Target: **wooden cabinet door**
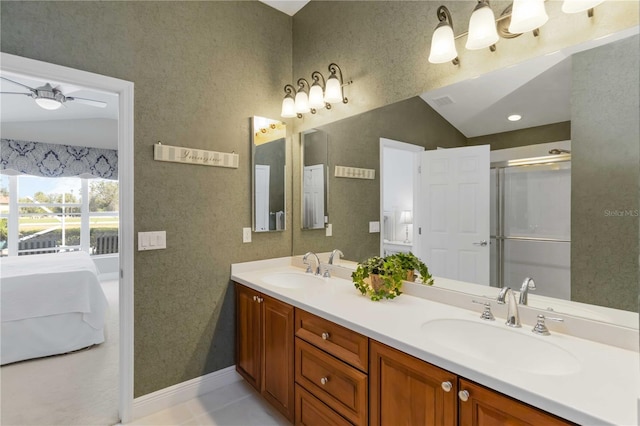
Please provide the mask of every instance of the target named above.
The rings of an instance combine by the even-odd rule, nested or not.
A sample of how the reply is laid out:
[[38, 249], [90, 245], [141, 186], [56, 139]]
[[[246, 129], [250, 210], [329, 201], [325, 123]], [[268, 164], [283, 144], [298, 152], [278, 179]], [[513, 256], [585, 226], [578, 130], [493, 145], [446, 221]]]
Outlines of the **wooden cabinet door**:
[[[371, 339], [370, 344], [370, 366], [369, 370], [370, 392], [370, 426], [382, 425], [423, 425], [454, 426], [457, 422], [457, 376], [453, 374]], [[449, 391], [443, 389], [448, 387]]]
[[265, 398], [292, 422], [294, 418], [294, 310], [292, 306], [261, 294], [262, 318], [263, 353], [263, 371], [261, 392]]
[[261, 356], [261, 305], [258, 301], [260, 296], [257, 291], [236, 283], [235, 285], [236, 301], [236, 369], [239, 374], [259, 392], [261, 388], [261, 369], [262, 365]]
[[461, 392], [467, 392], [466, 401], [460, 400], [459, 404], [460, 426], [495, 426], [499, 425], [518, 426], [543, 426], [571, 425], [571, 423], [494, 391], [464, 379], [459, 379], [459, 388]]

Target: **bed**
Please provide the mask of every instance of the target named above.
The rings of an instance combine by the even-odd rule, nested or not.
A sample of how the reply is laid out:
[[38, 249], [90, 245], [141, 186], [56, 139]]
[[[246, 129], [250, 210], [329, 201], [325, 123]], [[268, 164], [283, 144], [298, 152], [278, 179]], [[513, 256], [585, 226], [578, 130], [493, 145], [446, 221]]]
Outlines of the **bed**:
[[108, 303], [98, 280], [96, 267], [88, 254], [84, 252], [65, 253], [7, 257], [0, 259], [0, 297], [1, 337], [0, 356], [2, 365], [27, 359], [65, 353], [104, 342], [104, 326]]

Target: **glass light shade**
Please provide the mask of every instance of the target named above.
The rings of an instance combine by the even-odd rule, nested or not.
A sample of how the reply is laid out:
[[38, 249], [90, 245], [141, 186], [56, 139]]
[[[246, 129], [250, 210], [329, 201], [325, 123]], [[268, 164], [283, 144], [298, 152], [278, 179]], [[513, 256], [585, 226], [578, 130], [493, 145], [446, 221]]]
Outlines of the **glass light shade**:
[[406, 210], [401, 212], [400, 221], [401, 224], [406, 224], [404, 225], [412, 224], [412, 211], [408, 210]]
[[566, 13], [578, 13], [586, 11], [597, 6], [606, 0], [564, 0], [562, 7], [562, 11]]
[[292, 96], [287, 96], [283, 99], [282, 106], [281, 116], [285, 118], [289, 118], [296, 117], [295, 106], [295, 102]]
[[326, 83], [325, 94], [325, 101], [329, 103], [333, 103], [342, 102], [343, 100], [341, 85], [340, 81], [334, 73], [328, 79]]
[[484, 4], [485, 5], [475, 10], [472, 14], [469, 23], [469, 28], [467, 40], [465, 47], [470, 50], [476, 50], [486, 48], [498, 42], [499, 38], [496, 27], [495, 16], [492, 10], [488, 5]]
[[309, 99], [307, 94], [304, 90], [300, 90], [296, 93], [295, 102], [295, 112], [303, 114], [310, 112]]
[[45, 98], [38, 98], [34, 100], [41, 108], [49, 110], [54, 110], [58, 109], [63, 105], [58, 101], [53, 99]]
[[310, 89], [309, 98], [309, 106], [316, 109], [323, 108], [325, 104], [322, 87], [318, 84], [314, 83]]
[[449, 25], [439, 25], [435, 30], [432, 39], [430, 55], [428, 59], [430, 63], [445, 63], [453, 60], [458, 56], [455, 44], [454, 36], [452, 27]]
[[512, 10], [511, 20], [508, 31], [513, 34], [519, 34], [535, 30], [545, 24], [548, 20], [548, 16], [545, 9], [544, 0], [514, 0]]

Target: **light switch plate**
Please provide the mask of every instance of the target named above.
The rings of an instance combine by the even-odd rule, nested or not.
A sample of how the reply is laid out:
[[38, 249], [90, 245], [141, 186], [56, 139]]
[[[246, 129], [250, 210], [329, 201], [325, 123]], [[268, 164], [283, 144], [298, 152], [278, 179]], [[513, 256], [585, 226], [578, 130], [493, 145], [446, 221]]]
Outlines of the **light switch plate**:
[[250, 227], [246, 227], [244, 228], [243, 229], [243, 243], [250, 243], [251, 241], [251, 229]]
[[379, 233], [380, 231], [380, 222], [378, 221], [372, 221], [370, 222], [369, 223], [369, 233]]
[[328, 223], [330, 224], [326, 224], [326, 235], [327, 237], [331, 237], [332, 235], [332, 224]]
[[150, 232], [138, 232], [138, 251], [142, 251], [162, 249], [166, 249], [166, 231], [154, 231]]

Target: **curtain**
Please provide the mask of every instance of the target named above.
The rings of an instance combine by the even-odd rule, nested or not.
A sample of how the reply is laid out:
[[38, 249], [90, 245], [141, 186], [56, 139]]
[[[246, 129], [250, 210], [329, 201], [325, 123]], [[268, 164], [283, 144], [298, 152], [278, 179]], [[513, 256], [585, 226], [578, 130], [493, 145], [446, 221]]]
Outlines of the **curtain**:
[[25, 174], [43, 177], [71, 177], [98, 178], [114, 180], [118, 180], [118, 155], [117, 150], [103, 149], [75, 146], [8, 139], [2, 138], [0, 142], [0, 172], [7, 174]]

